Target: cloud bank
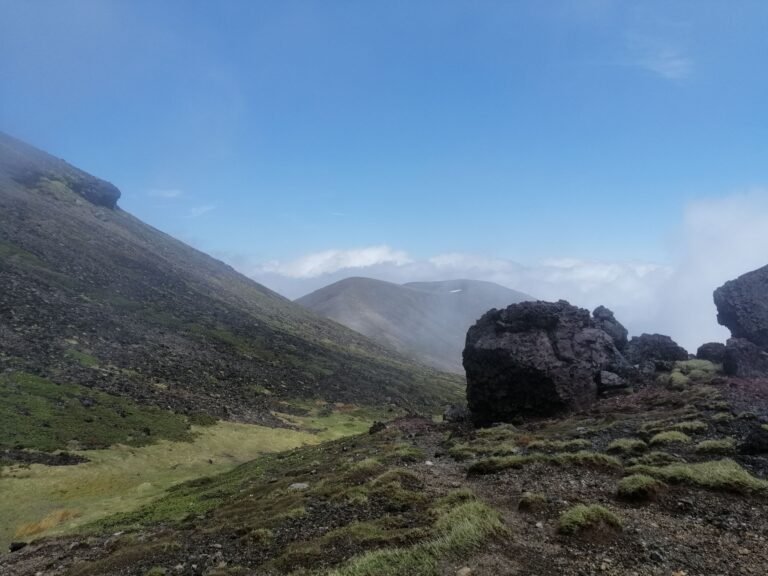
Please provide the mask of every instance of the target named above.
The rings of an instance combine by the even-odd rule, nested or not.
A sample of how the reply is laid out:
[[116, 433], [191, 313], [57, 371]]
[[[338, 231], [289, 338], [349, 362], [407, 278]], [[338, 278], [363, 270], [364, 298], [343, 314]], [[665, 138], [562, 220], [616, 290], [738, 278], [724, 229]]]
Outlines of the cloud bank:
[[457, 278], [467, 278], [492, 281], [545, 300], [567, 299], [573, 303], [591, 309], [601, 304], [612, 308], [633, 334], [656, 332], [669, 334], [690, 350], [707, 341], [724, 341], [728, 336], [727, 330], [717, 324], [712, 292], [726, 281], [768, 263], [768, 193], [762, 189], [748, 193], [692, 202], [684, 211], [681, 228], [674, 243], [677, 249], [669, 254], [665, 263], [643, 262], [604, 262], [565, 258], [552, 259], [533, 265], [525, 265], [509, 260], [465, 253], [447, 253], [424, 259], [413, 259], [407, 252], [387, 246], [377, 246], [348, 250], [330, 250], [309, 254], [291, 261], [249, 265], [242, 261], [231, 262], [254, 279], [293, 299], [336, 281], [351, 276], [366, 276], [399, 283]]

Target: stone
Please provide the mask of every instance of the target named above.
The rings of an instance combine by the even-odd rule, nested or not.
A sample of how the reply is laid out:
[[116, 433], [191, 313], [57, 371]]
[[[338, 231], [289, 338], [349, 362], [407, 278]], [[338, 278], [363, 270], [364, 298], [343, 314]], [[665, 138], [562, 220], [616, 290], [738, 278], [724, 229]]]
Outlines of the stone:
[[723, 366], [724, 371], [727, 375], [745, 378], [763, 377], [768, 376], [768, 353], [753, 343], [746, 339], [742, 338], [732, 338], [727, 341]]
[[465, 406], [459, 406], [452, 404], [447, 406], [443, 413], [443, 421], [455, 423], [464, 422], [469, 420], [469, 409]]
[[717, 308], [717, 319], [720, 324], [727, 327], [731, 332], [733, 338], [743, 338], [764, 349], [768, 349], [768, 266], [764, 266], [726, 283], [714, 291], [714, 301]]
[[722, 343], [716, 342], [702, 344], [697, 350], [696, 357], [701, 360], [706, 360], [716, 364], [723, 364], [725, 359], [726, 346]]
[[757, 426], [750, 431], [746, 436], [744, 440], [739, 447], [739, 452], [742, 454], [751, 455], [768, 454], [768, 431], [760, 426]]
[[294, 483], [288, 486], [288, 489], [292, 491], [304, 491], [308, 489], [310, 484], [306, 483], [300, 482], [298, 483]]
[[605, 395], [609, 395], [617, 392], [622, 393], [631, 387], [631, 383], [617, 374], [605, 370], [599, 372], [598, 383], [598, 389], [601, 394]]
[[384, 423], [379, 421], [375, 421], [371, 426], [369, 429], [369, 434], [374, 434], [382, 431], [386, 429], [388, 427]]
[[628, 331], [615, 317], [613, 312], [609, 309], [603, 306], [598, 306], [593, 312], [593, 316], [596, 326], [608, 334], [613, 340], [616, 347], [619, 351], [623, 351], [626, 347], [628, 343]]
[[666, 367], [670, 363], [688, 360], [689, 356], [687, 351], [676, 343], [671, 337], [659, 334], [644, 334], [638, 337], [633, 337], [630, 341], [625, 351], [625, 355], [628, 361], [635, 365], [639, 365], [649, 361], [656, 363], [657, 369]]
[[456, 576], [471, 576], [472, 572], [471, 568], [467, 567], [463, 567], [456, 572]]
[[631, 377], [634, 371], [617, 349], [611, 336], [596, 326], [589, 312], [562, 300], [558, 302], [525, 302], [512, 305], [502, 310], [491, 310], [469, 329], [463, 357], [467, 380], [467, 400], [472, 419], [478, 425], [512, 421], [520, 417], [555, 415], [565, 411], [586, 408], [597, 400], [601, 371], [611, 372], [623, 378]]

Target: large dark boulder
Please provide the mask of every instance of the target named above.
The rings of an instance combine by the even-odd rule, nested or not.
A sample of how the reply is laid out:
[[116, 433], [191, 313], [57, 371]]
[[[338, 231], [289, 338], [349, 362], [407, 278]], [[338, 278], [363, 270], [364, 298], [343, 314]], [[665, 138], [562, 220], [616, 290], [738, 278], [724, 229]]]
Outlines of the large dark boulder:
[[672, 340], [669, 336], [658, 334], [642, 334], [641, 336], [632, 338], [629, 343], [625, 351], [625, 355], [628, 361], [635, 365], [639, 365], [652, 362], [659, 366], [678, 361], [683, 361], [687, 360], [689, 356], [687, 351]]
[[463, 357], [467, 380], [467, 399], [473, 421], [480, 425], [512, 420], [522, 416], [549, 416], [572, 409], [586, 408], [597, 399], [601, 378], [609, 380], [612, 388], [619, 384], [614, 377], [627, 378], [632, 376], [633, 370], [617, 349], [611, 336], [597, 327], [589, 312], [561, 300], [555, 303], [543, 302], [526, 302], [514, 304], [503, 310], [490, 310], [469, 330]]
[[728, 281], [714, 292], [714, 301], [718, 311], [717, 319], [720, 324], [727, 327], [734, 338], [743, 338], [762, 348], [768, 349], [768, 265], [743, 275], [734, 280]]
[[750, 431], [746, 436], [743, 442], [739, 446], [739, 451], [741, 454], [754, 455], [764, 454], [768, 453], [768, 430], [758, 426]]
[[615, 317], [613, 312], [609, 309], [603, 306], [598, 306], [593, 312], [593, 316], [596, 327], [601, 329], [611, 336], [617, 349], [622, 352], [626, 347], [628, 343], [628, 331]]
[[724, 372], [728, 375], [745, 378], [765, 377], [768, 376], [768, 353], [748, 340], [741, 338], [732, 338], [727, 341], [723, 365]]
[[93, 204], [106, 207], [110, 209], [115, 209], [121, 194], [120, 190], [112, 184], [106, 181], [92, 177], [82, 177], [69, 182], [70, 188], [76, 193], [80, 195]]
[[726, 347], [723, 343], [715, 342], [702, 344], [698, 349], [696, 355], [697, 359], [710, 361], [716, 364], [723, 364], [725, 359]]

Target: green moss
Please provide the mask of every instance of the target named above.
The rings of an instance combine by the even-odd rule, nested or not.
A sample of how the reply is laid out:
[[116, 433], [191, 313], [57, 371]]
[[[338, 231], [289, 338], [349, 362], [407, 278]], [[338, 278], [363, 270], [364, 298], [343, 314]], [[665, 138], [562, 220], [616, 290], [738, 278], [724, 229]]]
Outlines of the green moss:
[[706, 431], [708, 428], [707, 424], [699, 420], [692, 421], [686, 421], [674, 424], [670, 428], [671, 430], [675, 430], [687, 433], [694, 433]]
[[0, 435], [0, 448], [18, 447], [46, 451], [71, 448], [95, 449], [120, 443], [135, 446], [147, 445], [160, 439], [191, 440], [187, 417], [154, 407], [138, 405], [130, 399], [111, 395], [92, 389], [70, 384], [56, 384], [46, 379], [21, 372], [0, 375]]
[[560, 517], [558, 524], [558, 531], [563, 534], [569, 535], [573, 535], [586, 530], [598, 528], [603, 526], [619, 530], [622, 528], [622, 521], [617, 515], [601, 505], [585, 505], [579, 504], [565, 511]]
[[540, 493], [526, 492], [522, 494], [522, 495], [518, 504], [518, 509], [522, 511], [533, 511], [538, 510], [546, 506], [547, 502], [547, 499], [545, 495]]
[[95, 367], [99, 365], [99, 360], [95, 357], [91, 355], [81, 351], [73, 349], [70, 349], [65, 352], [66, 356], [77, 362], [83, 366], [88, 367]]
[[720, 412], [712, 415], [712, 421], [718, 423], [725, 423], [733, 421], [736, 418], [729, 412]]
[[423, 462], [426, 458], [424, 451], [417, 447], [409, 444], [399, 444], [390, 457], [404, 463], [410, 463]]
[[735, 448], [735, 440], [732, 438], [722, 438], [724, 439], [706, 440], [698, 443], [695, 447], [695, 452], [703, 454], [718, 454], [723, 455], [733, 453]]
[[410, 576], [437, 576], [442, 573], [441, 566], [446, 559], [459, 558], [483, 545], [488, 539], [505, 532], [498, 513], [479, 501], [469, 501], [440, 514], [434, 524], [435, 537], [409, 547], [399, 547], [369, 552], [353, 559], [340, 568], [331, 572], [329, 576], [400, 576], [406, 574]]
[[631, 438], [621, 438], [613, 441], [607, 446], [606, 451], [609, 453], [621, 454], [625, 455], [638, 454], [645, 452], [648, 448], [647, 444], [642, 440]]
[[733, 460], [725, 459], [717, 461], [713, 461], [691, 464], [674, 464], [658, 467], [638, 465], [630, 468], [629, 472], [644, 474], [656, 477], [671, 483], [679, 483], [692, 485], [714, 490], [747, 494], [751, 493], [768, 494], [768, 481], [754, 477]]
[[651, 446], [688, 443], [692, 440], [689, 436], [682, 432], [675, 430], [669, 430], [671, 431], [661, 432], [653, 436], [650, 441]]
[[663, 483], [650, 476], [642, 474], [633, 474], [624, 478], [619, 482], [617, 490], [617, 495], [621, 498], [634, 501], [643, 501], [655, 499], [658, 494], [664, 487]]
[[574, 439], [572, 440], [539, 440], [530, 442], [527, 446], [528, 451], [561, 452], [575, 452], [589, 449], [593, 446], [590, 441], [583, 439]]
[[654, 451], [639, 457], [630, 459], [627, 464], [634, 465], [662, 466], [670, 464], [682, 462], [680, 458], [663, 451]]
[[468, 474], [473, 475], [493, 474], [507, 469], [518, 468], [535, 463], [546, 463], [556, 465], [569, 465], [590, 467], [600, 469], [621, 469], [623, 464], [615, 457], [600, 453], [584, 451], [574, 453], [546, 454], [538, 453], [504, 457], [493, 457], [477, 461], [468, 468]]

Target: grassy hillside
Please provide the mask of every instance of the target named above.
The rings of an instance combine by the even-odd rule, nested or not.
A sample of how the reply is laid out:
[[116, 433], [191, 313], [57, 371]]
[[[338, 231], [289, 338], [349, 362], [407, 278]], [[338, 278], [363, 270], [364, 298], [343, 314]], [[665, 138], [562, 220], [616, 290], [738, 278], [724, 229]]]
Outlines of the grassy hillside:
[[[389, 423], [384, 430], [261, 456], [226, 473], [177, 485], [150, 505], [65, 527], [66, 536], [33, 543], [22, 551], [0, 558], [0, 569], [19, 576], [32, 576], [52, 564], [67, 576], [203, 574], [207, 576], [271, 575], [318, 576], [422, 576], [522, 574], [604, 574], [609, 575], [762, 574], [768, 560], [765, 503], [768, 492], [766, 456], [740, 454], [737, 447], [749, 431], [759, 430], [768, 406], [763, 400], [750, 404], [754, 412], [740, 412], [745, 382], [717, 379], [715, 368], [691, 370], [690, 363], [680, 363], [678, 382], [663, 380], [635, 394], [604, 399], [588, 411], [564, 417], [479, 430], [417, 418], [402, 418]], [[166, 446], [134, 449], [140, 454]], [[40, 522], [21, 528], [34, 530]]]
[[[14, 429], [5, 429], [0, 445], [51, 449], [71, 441], [94, 446], [117, 439], [138, 444], [153, 436], [173, 438], [183, 435], [184, 424], [202, 414], [224, 419], [283, 426], [273, 413], [285, 399], [315, 399], [430, 412], [461, 396], [462, 380], [418, 365], [341, 326], [321, 318], [234, 271], [230, 267], [150, 227], [102, 198], [116, 189], [64, 162], [0, 133], [0, 292], [0, 393]], [[91, 440], [81, 428], [87, 423]]]

